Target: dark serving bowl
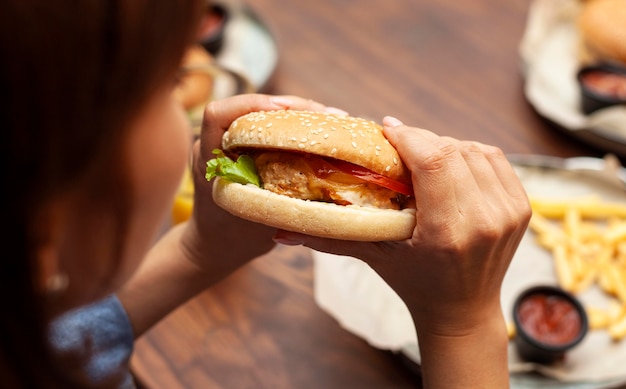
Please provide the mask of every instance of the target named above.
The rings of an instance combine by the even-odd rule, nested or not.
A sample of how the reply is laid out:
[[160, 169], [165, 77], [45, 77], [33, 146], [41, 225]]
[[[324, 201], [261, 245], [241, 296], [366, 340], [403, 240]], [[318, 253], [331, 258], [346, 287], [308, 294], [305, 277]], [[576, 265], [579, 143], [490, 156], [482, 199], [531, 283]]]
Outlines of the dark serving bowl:
[[217, 55], [220, 51], [224, 43], [226, 27], [230, 16], [230, 12], [226, 6], [218, 3], [214, 3], [208, 6], [201, 25], [199, 42], [207, 51], [213, 55]]
[[557, 287], [551, 286], [536, 286], [523, 291], [517, 298], [513, 307], [513, 319], [516, 330], [516, 335], [514, 341], [518, 353], [522, 359], [536, 363], [549, 364], [563, 359], [566, 353], [582, 341], [588, 331], [588, 320], [584, 309], [578, 299], [569, 293]]
[[616, 105], [626, 104], [626, 67], [611, 63], [600, 64], [582, 67], [577, 74], [577, 80], [579, 85], [581, 96], [581, 109], [586, 114], [590, 114], [600, 109]]

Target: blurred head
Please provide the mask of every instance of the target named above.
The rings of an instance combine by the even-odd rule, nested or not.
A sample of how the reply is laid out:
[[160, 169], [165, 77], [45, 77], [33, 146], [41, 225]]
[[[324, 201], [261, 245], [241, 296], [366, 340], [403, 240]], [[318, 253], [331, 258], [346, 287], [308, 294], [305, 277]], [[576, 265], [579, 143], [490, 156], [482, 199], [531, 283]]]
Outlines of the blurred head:
[[[200, 9], [207, 1], [135, 0], [87, 0], [63, 1], [5, 0], [0, 15], [0, 156], [0, 173], [5, 181], [1, 206], [5, 233], [1, 235], [4, 252], [0, 267], [0, 296], [4, 310], [0, 325], [0, 373], [21, 380], [37, 380], [37, 366], [42, 366], [41, 382], [46, 382], [45, 357], [36, 357], [45, 343], [43, 335], [46, 322], [60, 312], [103, 296], [118, 287], [135, 269], [163, 219], [185, 163], [189, 141], [184, 114], [171, 97], [177, 68], [186, 46], [193, 41]], [[10, 354], [11, 364], [4, 364]]]

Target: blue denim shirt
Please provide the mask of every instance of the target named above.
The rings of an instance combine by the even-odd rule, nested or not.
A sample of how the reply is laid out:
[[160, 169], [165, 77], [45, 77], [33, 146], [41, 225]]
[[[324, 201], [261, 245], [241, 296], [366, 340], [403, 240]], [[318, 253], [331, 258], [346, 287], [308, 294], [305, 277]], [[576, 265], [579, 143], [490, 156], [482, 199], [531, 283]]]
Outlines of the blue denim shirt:
[[105, 382], [110, 383], [114, 381], [119, 389], [129, 389], [135, 387], [130, 373], [129, 362], [133, 349], [134, 337], [132, 327], [126, 312], [117, 297], [111, 296], [102, 300], [66, 313], [61, 316], [52, 323], [49, 330], [49, 336], [52, 347], [61, 355], [73, 354], [87, 357], [82, 359], [84, 363], [82, 368], [86, 375], [92, 381], [94, 388]]

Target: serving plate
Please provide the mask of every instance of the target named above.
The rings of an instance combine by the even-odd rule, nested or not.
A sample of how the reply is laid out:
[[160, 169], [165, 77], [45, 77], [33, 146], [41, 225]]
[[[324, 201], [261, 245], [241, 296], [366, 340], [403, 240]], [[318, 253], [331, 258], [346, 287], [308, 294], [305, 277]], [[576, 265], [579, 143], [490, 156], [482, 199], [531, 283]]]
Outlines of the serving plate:
[[[314, 252], [316, 269], [315, 294], [318, 304], [339, 322], [346, 329], [362, 337], [375, 347], [398, 352], [418, 367], [420, 361], [417, 341], [408, 311], [402, 302], [380, 278], [365, 265], [352, 259]], [[511, 388], [516, 389], [545, 388], [604, 389], [626, 387], [626, 339], [616, 343], [611, 341], [604, 330], [595, 330], [583, 342], [567, 355], [566, 364], [562, 366], [548, 367], [528, 364], [520, 360], [511, 341], [509, 347], [509, 365], [511, 373]], [[617, 160], [610, 156], [604, 159], [582, 157], [566, 159], [534, 155], [508, 155], [529, 196], [559, 199], [575, 198], [592, 194], [612, 202], [626, 202], [626, 170], [617, 164]], [[503, 282], [501, 303], [507, 320], [511, 321], [512, 306], [516, 296], [529, 286], [541, 284], [556, 285], [551, 254], [536, 244], [534, 233], [528, 231], [524, 237]], [[592, 290], [579, 297], [585, 302], [595, 302], [607, 298], [601, 292]]]
[[267, 88], [278, 63], [278, 48], [274, 37], [265, 23], [258, 16], [251, 7], [241, 4], [237, 1], [232, 0], [228, 1], [223, 0], [222, 3], [229, 13], [229, 17], [224, 30], [224, 41], [220, 50], [216, 54], [216, 62], [223, 68], [227, 69], [247, 79], [256, 91], [262, 91]]
[[581, 0], [534, 0], [531, 4], [525, 31], [520, 44], [520, 52], [525, 86], [524, 91], [525, 97], [538, 114], [553, 124], [553, 127], [603, 151], [626, 156], [626, 106], [617, 106], [600, 110], [590, 115], [582, 113], [580, 92], [576, 75], [581, 66], [579, 35], [576, 25], [576, 19], [581, 7]]

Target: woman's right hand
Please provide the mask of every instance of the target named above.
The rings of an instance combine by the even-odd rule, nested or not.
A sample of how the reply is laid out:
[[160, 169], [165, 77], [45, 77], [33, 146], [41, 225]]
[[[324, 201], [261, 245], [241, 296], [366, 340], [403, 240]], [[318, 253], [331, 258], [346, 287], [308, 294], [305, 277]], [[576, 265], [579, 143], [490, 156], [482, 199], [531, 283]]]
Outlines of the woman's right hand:
[[429, 328], [435, 331], [462, 332], [483, 321], [485, 312], [500, 311], [500, 287], [510, 262], [526, 229], [531, 213], [527, 196], [512, 167], [498, 148], [477, 143], [439, 136], [429, 131], [405, 126], [395, 119], [387, 117], [384, 122], [386, 135], [411, 171], [416, 203], [416, 226], [412, 237], [406, 241], [369, 243], [337, 241], [281, 231], [276, 236], [277, 241], [289, 244], [303, 244], [317, 250], [356, 257], [366, 261], [396, 291], [410, 309], [418, 327]]
[[301, 244], [322, 251], [359, 258], [366, 262], [394, 289], [407, 305], [415, 323], [420, 351], [423, 383], [425, 388], [463, 388], [500, 389], [509, 387], [507, 356], [508, 339], [500, 302], [501, 283], [531, 217], [531, 209], [525, 192], [514, 171], [500, 150], [491, 146], [439, 136], [429, 131], [402, 125], [397, 119], [385, 118], [385, 133], [411, 171], [416, 203], [416, 225], [412, 237], [406, 241], [365, 243], [317, 238], [280, 230], [274, 240], [286, 244]]

